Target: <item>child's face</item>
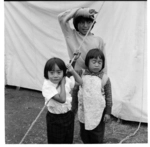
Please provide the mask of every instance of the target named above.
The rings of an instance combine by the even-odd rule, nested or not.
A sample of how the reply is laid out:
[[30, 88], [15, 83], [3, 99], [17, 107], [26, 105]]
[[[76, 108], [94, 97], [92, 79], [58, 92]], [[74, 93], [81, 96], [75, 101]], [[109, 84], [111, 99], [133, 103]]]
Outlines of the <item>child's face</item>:
[[48, 75], [49, 79], [52, 83], [57, 84], [62, 80], [63, 76], [63, 70], [59, 70], [61, 69], [55, 64], [53, 70], [52, 71], [48, 71]]
[[98, 58], [93, 58], [89, 60], [89, 69], [90, 71], [95, 73], [99, 72], [102, 68], [103, 63], [102, 58], [101, 60], [98, 56]]
[[83, 35], [87, 35], [86, 34], [92, 24], [92, 21], [89, 20], [89, 21], [83, 19], [83, 20], [78, 23], [78, 28], [79, 32]]

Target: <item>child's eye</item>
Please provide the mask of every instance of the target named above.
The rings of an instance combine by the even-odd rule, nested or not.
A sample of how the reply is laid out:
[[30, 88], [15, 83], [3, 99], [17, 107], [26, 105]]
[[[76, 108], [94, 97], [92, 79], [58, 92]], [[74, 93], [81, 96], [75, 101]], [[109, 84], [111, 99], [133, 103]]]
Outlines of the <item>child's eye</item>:
[[52, 71], [50, 71], [50, 74], [54, 74], [54, 72]]
[[91, 61], [95, 64], [96, 62], [96, 60]]
[[83, 22], [82, 20], [80, 23], [81, 25], [85, 23]]
[[57, 71], [58, 74], [61, 74], [63, 72], [61, 71]]

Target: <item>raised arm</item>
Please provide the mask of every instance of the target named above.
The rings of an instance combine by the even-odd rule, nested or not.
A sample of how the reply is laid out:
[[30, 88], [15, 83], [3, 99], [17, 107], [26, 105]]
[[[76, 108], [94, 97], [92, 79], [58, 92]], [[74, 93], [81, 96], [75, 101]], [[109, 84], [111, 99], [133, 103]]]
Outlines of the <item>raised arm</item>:
[[74, 77], [76, 82], [80, 85], [84, 84], [83, 83], [82, 79], [79, 75], [73, 68], [69, 63], [67, 66], [68, 70]]
[[76, 13], [80, 8], [73, 8], [75, 9], [68, 10], [59, 14], [58, 17], [59, 22], [62, 23], [66, 24], [71, 18], [73, 18]]
[[75, 8], [71, 10], [68, 10], [59, 14], [58, 16], [58, 20], [62, 31], [65, 38], [68, 38], [73, 35], [73, 30], [70, 25], [69, 22], [70, 19], [72, 19], [78, 10], [80, 8]]
[[[72, 65], [73, 68], [75, 68], [75, 65], [77, 60], [80, 56], [81, 54], [79, 50], [76, 50], [75, 54], [74, 52], [75, 57], [71, 65]], [[71, 72], [67, 72], [67, 77], [73, 76], [72, 75], [72, 73]], [[70, 61], [69, 64], [71, 61], [70, 59]]]
[[86, 8], [82, 8], [84, 7], [80, 8], [74, 8], [70, 10], [68, 10], [59, 14], [58, 17], [58, 21], [59, 19], [60, 24], [67, 24], [68, 21], [73, 18], [78, 16], [82, 16], [86, 17], [93, 18], [96, 13], [97, 15], [97, 13], [94, 9]]
[[[77, 60], [74, 60], [71, 65], [72, 65], [73, 69], [75, 67], [76, 61]], [[72, 73], [70, 72], [68, 72], [66, 73], [67, 77], [73, 76], [72, 75]], [[70, 61], [71, 61], [71, 60], [70, 59]]]

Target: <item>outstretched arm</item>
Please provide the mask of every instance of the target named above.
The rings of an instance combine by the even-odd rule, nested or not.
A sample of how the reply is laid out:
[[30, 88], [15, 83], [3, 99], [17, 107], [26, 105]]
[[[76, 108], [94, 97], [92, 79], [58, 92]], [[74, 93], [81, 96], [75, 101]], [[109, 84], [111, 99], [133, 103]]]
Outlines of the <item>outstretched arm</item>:
[[[66, 76], [68, 77], [72, 76], [72, 73], [68, 71], [67, 70]], [[72, 65], [73, 69], [75, 67], [76, 61], [73, 61], [71, 65]], [[70, 59], [70, 61], [71, 61], [71, 60]]]
[[[75, 65], [77, 60], [80, 56], [81, 54], [79, 50], [77, 50], [74, 54], [75, 57], [72, 63], [71, 63], [71, 59], [70, 61], [69, 64], [70, 62], [73, 68], [75, 68]], [[72, 73], [71, 72], [67, 72], [67, 77], [73, 76], [72, 75]]]

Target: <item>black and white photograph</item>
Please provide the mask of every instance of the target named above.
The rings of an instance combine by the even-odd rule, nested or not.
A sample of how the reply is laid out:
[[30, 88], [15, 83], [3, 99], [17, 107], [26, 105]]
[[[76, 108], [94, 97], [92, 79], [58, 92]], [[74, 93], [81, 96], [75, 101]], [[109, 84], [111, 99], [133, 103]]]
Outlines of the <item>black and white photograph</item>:
[[6, 1], [3, 2], [4, 20], [4, 40], [3, 52], [4, 81], [1, 88], [5, 90], [2, 96], [4, 108], [3, 116], [4, 120], [4, 127], [3, 140], [4, 144], [74, 144], [78, 145], [85, 144], [137, 144], [148, 145], [148, 72], [148, 56], [147, 38], [148, 22], [147, 18], [148, 1]]

